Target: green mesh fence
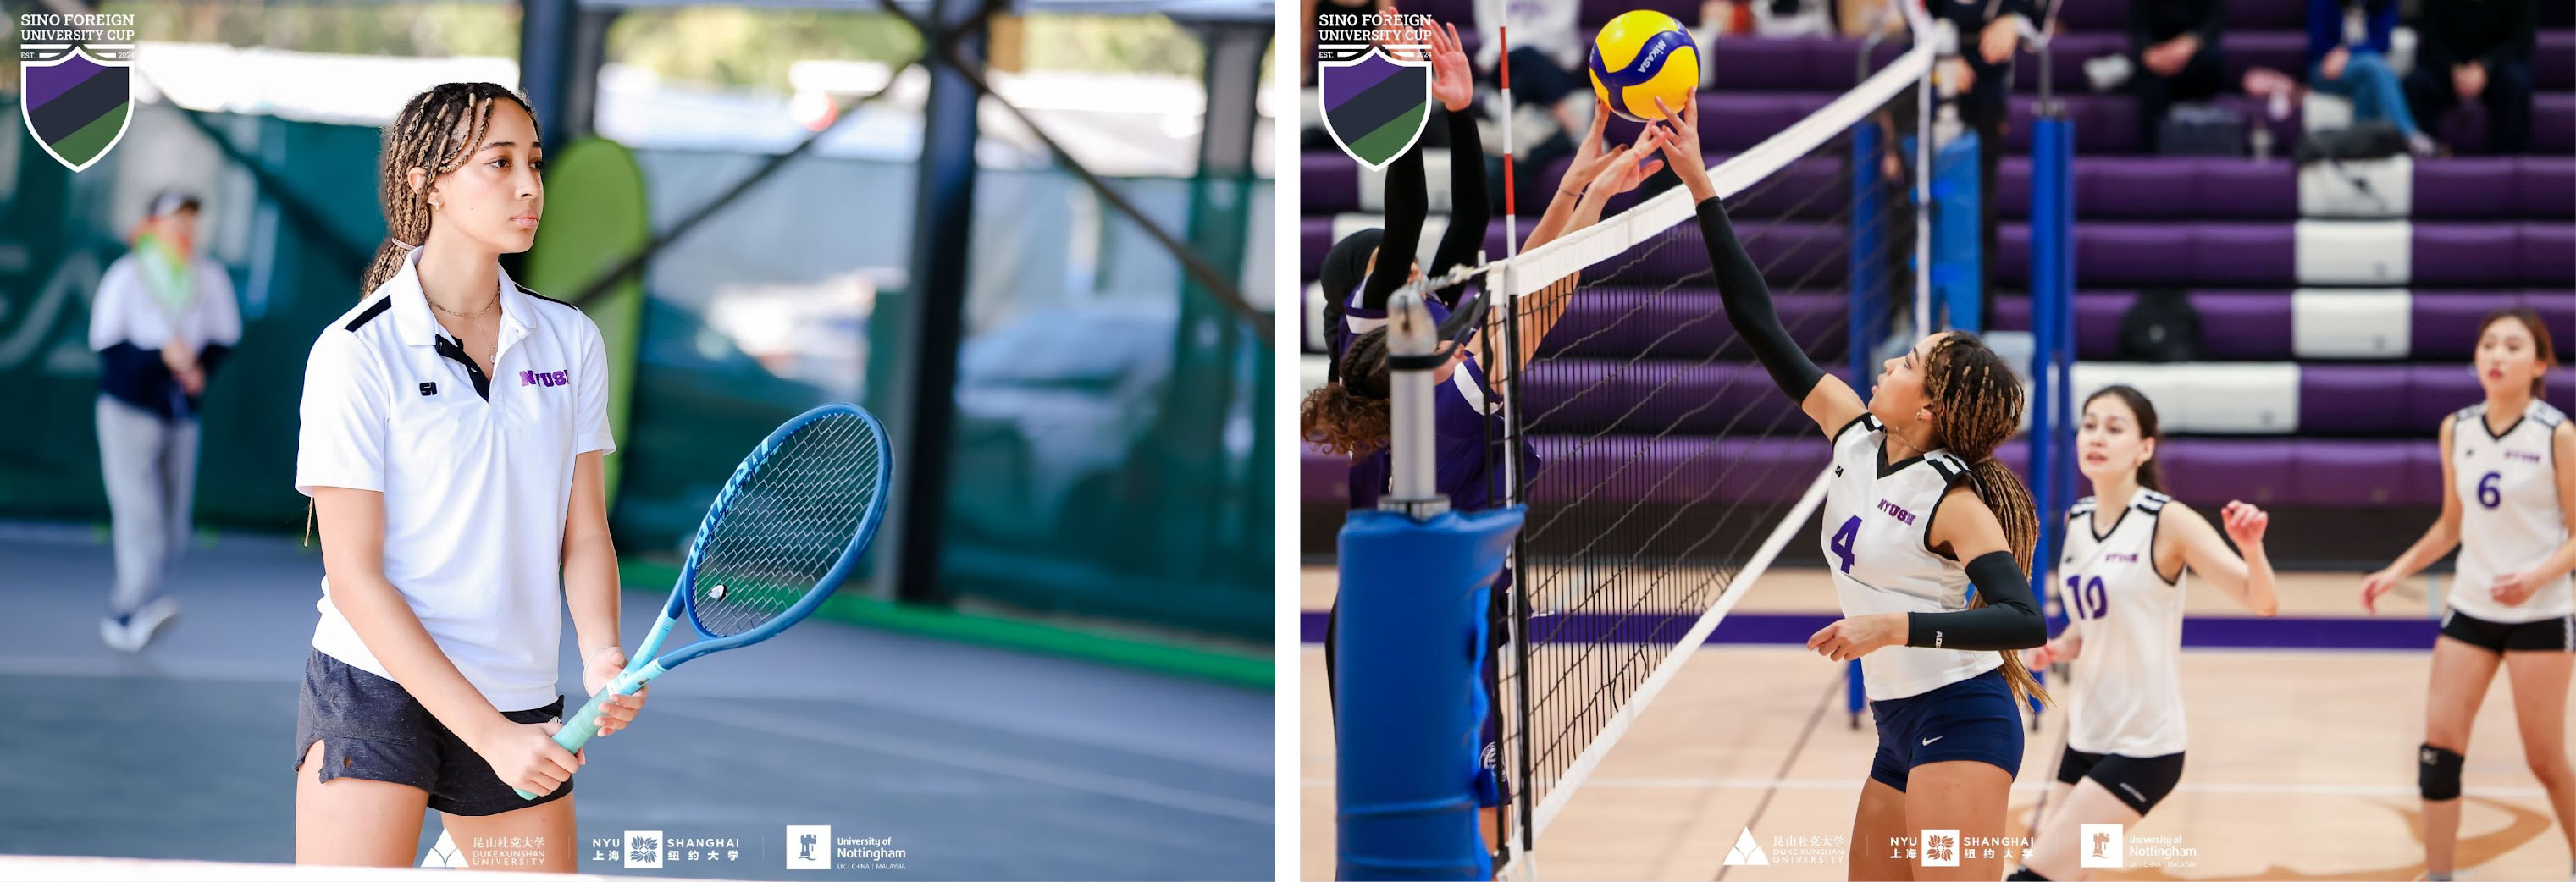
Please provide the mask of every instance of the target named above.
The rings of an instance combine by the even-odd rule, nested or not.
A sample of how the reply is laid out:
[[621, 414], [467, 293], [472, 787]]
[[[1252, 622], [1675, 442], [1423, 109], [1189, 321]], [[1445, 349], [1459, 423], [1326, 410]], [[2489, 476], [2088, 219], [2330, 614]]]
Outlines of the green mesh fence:
[[[943, 572], [952, 594], [1020, 609], [1263, 641], [1271, 630], [1270, 360], [1239, 325], [1200, 320], [1216, 307], [1185, 295], [1176, 264], [1062, 173], [987, 170], [978, 184], [976, 270], [956, 394], [960, 410]], [[92, 415], [97, 361], [85, 346], [90, 295], [152, 191], [181, 183], [208, 195], [201, 239], [240, 291], [245, 339], [206, 394], [197, 517], [204, 526], [289, 533], [302, 530], [306, 504], [290, 486], [304, 358], [316, 333], [358, 298], [359, 262], [383, 235], [372, 186], [378, 137], [372, 128], [215, 113], [203, 118], [270, 173], [265, 187], [165, 104], [146, 104], [107, 161], [73, 176], [19, 135], [0, 140], [0, 412], [24, 415], [17, 431], [0, 433], [0, 519], [105, 521]], [[882, 407], [888, 366], [899, 359], [914, 166], [905, 163], [811, 157], [801, 160], [656, 257], [648, 272], [629, 428], [619, 440], [623, 473], [610, 518], [624, 555], [667, 557], [686, 539], [740, 454], [784, 418], [827, 399]], [[1251, 254], [1229, 265], [1256, 291], [1269, 281], [1269, 181], [1128, 180], [1118, 184], [1174, 231], [1218, 217], [1250, 225]], [[657, 230], [751, 167], [760, 157], [707, 151], [638, 150]], [[1211, 216], [1208, 193], [1229, 209]], [[550, 218], [579, 206], [549, 205]]]

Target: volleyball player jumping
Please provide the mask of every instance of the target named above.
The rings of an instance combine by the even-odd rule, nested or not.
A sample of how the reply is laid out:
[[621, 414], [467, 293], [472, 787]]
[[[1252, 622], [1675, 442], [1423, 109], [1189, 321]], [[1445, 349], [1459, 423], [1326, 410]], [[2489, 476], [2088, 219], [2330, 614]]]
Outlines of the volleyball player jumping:
[[2539, 313], [2522, 306], [2494, 313], [2483, 320], [2473, 362], [2486, 399], [2443, 420], [2438, 431], [2443, 467], [2443, 506], [2437, 522], [2391, 565], [2365, 578], [2362, 601], [2367, 609], [2396, 584], [2459, 548], [2457, 567], [2432, 659], [2425, 741], [2417, 751], [2428, 879], [2448, 880], [2455, 868], [2462, 772], [2472, 723], [2499, 665], [2510, 671], [2515, 716], [2528, 765], [2545, 790], [2572, 852], [2576, 852], [2576, 777], [2565, 750], [2564, 712], [2576, 646], [2576, 595], [2568, 573], [2576, 567], [2576, 541], [2568, 527], [2576, 521], [2576, 424], [2542, 399], [2545, 373], [2554, 362], [2554, 349]]
[[[1418, 146], [1390, 165], [1386, 179], [1387, 228], [1348, 235], [1329, 253], [1322, 275], [1334, 362], [1331, 379], [1301, 402], [1300, 433], [1318, 448], [1351, 457], [1350, 505], [1353, 510], [1373, 508], [1388, 489], [1391, 373], [1387, 365], [1386, 301], [1396, 290], [1423, 277], [1421, 265], [1408, 259], [1404, 272], [1380, 271], [1380, 252], [1409, 256], [1417, 243], [1428, 205]], [[1503, 499], [1487, 444], [1502, 438], [1500, 398], [1493, 390], [1510, 363], [1525, 362], [1562, 314], [1575, 284], [1570, 276], [1520, 302], [1492, 309], [1483, 328], [1434, 372], [1436, 484], [1456, 511], [1488, 509]], [[1451, 109], [1453, 202], [1459, 205], [1433, 263], [1436, 273], [1473, 261], [1485, 233], [1482, 161], [1473, 125], [1460, 112], [1472, 101], [1472, 85], [1454, 29], [1433, 28], [1434, 96]], [[1603, 149], [1602, 132], [1608, 112], [1597, 107], [1596, 122], [1524, 247], [1533, 248], [1597, 221], [1610, 197], [1632, 190], [1663, 165], [1651, 157], [1663, 133], [1649, 130], [1637, 144]], [[1480, 830], [1494, 836], [1510, 789], [1500, 758], [1496, 667], [1489, 651], [1483, 673], [1489, 709], [1481, 737]], [[1518, 318], [1519, 358], [1501, 365], [1483, 366], [1473, 355], [1502, 323]], [[1490, 589], [1489, 633], [1498, 645], [1509, 633], [1501, 626], [1513, 575], [1507, 566]], [[1433, 322], [1445, 321], [1462, 287], [1426, 299]], [[1326, 660], [1328, 690], [1336, 667], [1335, 632], [1337, 602], [1327, 621]], [[1519, 452], [1524, 470], [1537, 468], [1535, 449], [1524, 441]]]
[[[378, 186], [390, 234], [367, 274], [367, 297], [320, 333], [306, 369], [295, 483], [316, 505], [326, 574], [296, 722], [296, 861], [341, 866], [405, 866], [415, 857], [425, 809], [436, 809], [457, 842], [525, 841], [535, 869], [571, 872], [577, 860], [571, 778], [583, 759], [553, 742], [564, 700], [556, 691], [561, 630], [567, 607], [582, 649], [585, 687], [594, 693], [620, 672], [618, 574], [605, 514], [603, 460], [614, 447], [606, 415], [607, 371], [601, 332], [578, 310], [514, 285], [497, 258], [530, 248], [544, 204], [538, 126], [522, 98], [494, 83], [448, 83], [415, 96], [385, 131]], [[615, 699], [600, 718], [602, 736], [631, 725], [645, 695]]]
[[2074, 503], [2067, 515], [2065, 547], [2057, 570], [2072, 617], [2065, 632], [2026, 657], [2034, 670], [2061, 660], [2083, 659], [2073, 670], [2074, 694], [2067, 700], [2067, 740], [2042, 816], [2033, 820], [2033, 855], [2012, 880], [2067, 880], [2089, 878], [2080, 861], [2082, 824], [2135, 824], [2174, 789], [2182, 774], [2186, 740], [2178, 655], [2184, 606], [2182, 579], [2186, 567], [2259, 616], [2278, 612], [2274, 575], [2261, 542], [2269, 514], [2241, 501], [2230, 501], [2221, 512], [2226, 534], [2244, 554], [2232, 553], [2206, 518], [2164, 494], [2154, 457], [2160, 438], [2156, 411], [2143, 392], [2119, 384], [2092, 393], [2084, 403], [2078, 436], [2079, 466], [2095, 493]]
[[[2035, 505], [2022, 483], [1992, 455], [2019, 426], [2024, 392], [2008, 365], [1971, 333], [1936, 332], [1885, 363], [1869, 400], [1815, 365], [1781, 326], [1764, 279], [1742, 246], [1704, 169], [1693, 103], [1676, 116], [1664, 108], [1672, 133], [1661, 148], [1698, 205], [1698, 219], [1728, 319], [1775, 381], [1832, 440], [1832, 475], [1823, 506], [1827, 560], [1845, 617], [1811, 636], [1808, 647], [1837, 662], [1859, 657], [1881, 743], [1856, 811], [1848, 858], [1850, 879], [1993, 879], [2003, 876], [2005, 807], [2024, 752], [2020, 700], [2043, 692], [2013, 652], [2042, 645], [2047, 633], [2027, 576], [2037, 532]], [[1913, 855], [1901, 843], [1927, 829], [1957, 831], [1957, 842], [1922, 841]]]

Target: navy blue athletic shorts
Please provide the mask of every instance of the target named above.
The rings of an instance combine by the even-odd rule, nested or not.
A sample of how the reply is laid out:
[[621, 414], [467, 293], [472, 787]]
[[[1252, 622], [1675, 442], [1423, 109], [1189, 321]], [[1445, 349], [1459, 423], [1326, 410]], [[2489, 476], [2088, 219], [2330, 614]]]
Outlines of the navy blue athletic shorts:
[[1870, 702], [1880, 741], [1870, 776], [1899, 791], [1906, 790], [1910, 768], [1928, 763], [1967, 760], [1991, 763], [2016, 776], [2025, 750], [2022, 716], [2001, 668], [1908, 698]]
[[[356, 668], [317, 650], [309, 651], [297, 721], [295, 767], [301, 772], [306, 754], [317, 740], [325, 742], [320, 781], [345, 777], [410, 785], [428, 792], [427, 808], [458, 816], [489, 816], [545, 803], [570, 795], [572, 781], [533, 801], [520, 798], [485, 761], [393, 681]], [[543, 707], [503, 714], [515, 723], [536, 723], [561, 719], [565, 701], [560, 697]]]

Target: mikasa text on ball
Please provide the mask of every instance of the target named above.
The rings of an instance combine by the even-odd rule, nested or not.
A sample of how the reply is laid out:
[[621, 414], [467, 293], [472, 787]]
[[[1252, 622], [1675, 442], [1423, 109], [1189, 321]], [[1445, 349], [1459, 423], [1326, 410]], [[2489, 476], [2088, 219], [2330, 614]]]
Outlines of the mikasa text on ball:
[[1700, 78], [1700, 58], [1694, 40], [1681, 23], [1669, 15], [1653, 10], [1634, 10], [1615, 17], [1597, 33], [1589, 64], [1594, 91], [1616, 114], [1634, 121], [1656, 120], [1664, 116], [1656, 107], [1657, 98], [1677, 112], [1692, 98]]

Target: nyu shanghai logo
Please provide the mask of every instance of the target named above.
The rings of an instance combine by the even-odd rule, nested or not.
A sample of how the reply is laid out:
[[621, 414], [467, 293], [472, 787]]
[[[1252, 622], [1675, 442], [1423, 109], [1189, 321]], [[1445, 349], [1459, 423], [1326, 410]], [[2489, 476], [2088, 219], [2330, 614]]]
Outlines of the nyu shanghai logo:
[[1433, 26], [1427, 16], [1328, 13], [1319, 20], [1316, 78], [1324, 127], [1344, 152], [1371, 170], [1379, 170], [1413, 146], [1425, 126], [1430, 105], [1432, 77], [1427, 38], [1421, 30]]
[[134, 45], [133, 14], [60, 14], [46, 13], [19, 15], [21, 114], [30, 132], [47, 153], [76, 173], [102, 159], [123, 137], [131, 120]]
[[539, 372], [523, 370], [518, 373], [521, 384], [548, 387], [556, 387], [568, 384], [568, 370], [561, 370], [550, 372]]

